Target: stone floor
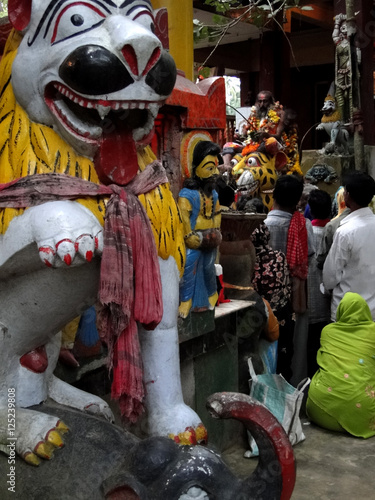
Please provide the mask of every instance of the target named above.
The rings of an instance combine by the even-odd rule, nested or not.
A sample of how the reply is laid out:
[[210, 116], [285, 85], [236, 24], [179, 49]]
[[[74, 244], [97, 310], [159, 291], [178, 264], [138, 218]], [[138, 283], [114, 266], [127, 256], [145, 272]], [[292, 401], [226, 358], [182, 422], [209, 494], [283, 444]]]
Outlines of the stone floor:
[[[307, 439], [294, 447], [297, 472], [295, 488], [291, 500], [375, 500], [375, 437], [366, 440], [355, 438], [350, 435], [326, 431], [310, 423], [306, 417], [302, 417], [303, 430]], [[222, 456], [234, 473], [243, 478], [249, 476], [257, 465], [257, 458], [242, 458], [246, 449], [241, 444], [222, 452]], [[103, 397], [111, 404], [119, 424], [120, 420], [117, 405], [113, 404], [108, 395]]]
[[[302, 422], [306, 440], [294, 447], [297, 467], [296, 485], [291, 500], [355, 500], [364, 499], [368, 500], [375, 499], [375, 437], [365, 440], [343, 434], [326, 431], [310, 423], [307, 419], [303, 417]], [[257, 459], [253, 458], [247, 459], [242, 457], [245, 450], [240, 447], [236, 447], [223, 452], [223, 457], [228, 464], [240, 477], [247, 477], [257, 465]]]

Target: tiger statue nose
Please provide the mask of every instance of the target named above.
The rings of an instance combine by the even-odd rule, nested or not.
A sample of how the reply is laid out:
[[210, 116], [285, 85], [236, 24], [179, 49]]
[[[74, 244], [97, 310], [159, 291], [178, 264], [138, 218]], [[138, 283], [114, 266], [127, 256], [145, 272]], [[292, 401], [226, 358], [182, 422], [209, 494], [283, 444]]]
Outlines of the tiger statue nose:
[[[135, 82], [136, 75], [128, 70], [116, 55], [101, 46], [93, 45], [85, 45], [78, 48], [68, 55], [59, 68], [59, 76], [71, 89], [81, 94], [90, 95], [103, 95], [122, 90]], [[163, 96], [169, 95], [172, 91], [175, 83], [177, 72], [173, 58], [165, 51], [160, 51], [160, 55], [154, 51], [148, 61], [141, 74], [145, 79], [146, 84], [157, 94]], [[139, 71], [139, 66], [136, 66], [134, 55], [128, 46], [125, 50], [128, 58], [134, 61], [134, 67]]]
[[151, 69], [156, 63], [159, 59], [161, 55], [161, 51], [160, 47], [156, 47], [152, 53], [151, 56], [144, 67], [143, 66], [139, 67], [139, 59], [136, 52], [135, 48], [130, 44], [126, 44], [121, 51], [130, 69], [132, 74], [137, 78], [141, 73], [141, 76], [145, 76]]
[[106, 30], [111, 39], [111, 51], [99, 44], [85, 45], [78, 47], [69, 54], [60, 66], [59, 75], [66, 84], [73, 90], [85, 95], [102, 95], [122, 90], [136, 81], [144, 78], [147, 84], [159, 95], [168, 95], [173, 89], [177, 73], [174, 61], [170, 55], [162, 49], [161, 42], [153, 33], [142, 26], [119, 15], [109, 17], [106, 21]]
[[134, 80], [129, 72], [116, 55], [103, 47], [96, 45], [85, 45], [77, 48], [69, 54], [60, 66], [59, 71], [59, 75], [66, 84], [73, 90], [82, 94], [91, 95], [98, 95], [109, 94], [125, 88], [134, 82]]
[[160, 40], [152, 33], [153, 25], [150, 19], [150, 30], [140, 24], [122, 15], [113, 15], [107, 18], [105, 25], [107, 31], [111, 38], [112, 46], [121, 53], [125, 61], [127, 68], [135, 79], [145, 76], [157, 62], [161, 56], [162, 50], [162, 46]]

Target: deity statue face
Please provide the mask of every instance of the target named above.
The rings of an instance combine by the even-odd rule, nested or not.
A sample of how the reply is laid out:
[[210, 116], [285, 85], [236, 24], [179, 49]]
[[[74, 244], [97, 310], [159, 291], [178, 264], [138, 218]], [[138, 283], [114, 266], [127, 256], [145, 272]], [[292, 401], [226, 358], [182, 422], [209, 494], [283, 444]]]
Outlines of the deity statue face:
[[324, 179], [327, 175], [327, 170], [325, 166], [316, 166], [314, 170], [314, 177], [320, 180]]
[[197, 167], [195, 170], [195, 177], [202, 179], [207, 179], [215, 175], [218, 175], [219, 173], [217, 166], [218, 166], [218, 157], [211, 155], [207, 155]]
[[347, 35], [347, 25], [346, 21], [343, 21], [340, 26], [340, 32], [343, 36], [344, 37], [348, 36]]

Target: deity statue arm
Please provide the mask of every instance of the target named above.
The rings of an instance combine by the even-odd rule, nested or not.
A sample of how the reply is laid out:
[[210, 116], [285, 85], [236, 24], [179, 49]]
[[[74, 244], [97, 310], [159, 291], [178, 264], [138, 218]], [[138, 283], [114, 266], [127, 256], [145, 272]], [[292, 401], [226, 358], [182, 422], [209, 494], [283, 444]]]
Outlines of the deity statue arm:
[[201, 243], [201, 239], [199, 235], [195, 231], [195, 227], [193, 230], [190, 222], [190, 218], [192, 211], [192, 207], [191, 203], [187, 199], [183, 197], [179, 197], [178, 201], [178, 205], [180, 210], [181, 217], [183, 222], [184, 233], [184, 237], [185, 243], [188, 248], [195, 249], [199, 248]]
[[216, 228], [220, 228], [221, 222], [221, 214], [222, 208], [218, 199], [215, 206], [215, 212], [216, 214], [213, 219], [213, 227]]
[[332, 38], [334, 43], [337, 44], [339, 43], [341, 39], [340, 32], [340, 27], [342, 22], [346, 20], [346, 15], [341, 13], [334, 17], [334, 29], [332, 34]]

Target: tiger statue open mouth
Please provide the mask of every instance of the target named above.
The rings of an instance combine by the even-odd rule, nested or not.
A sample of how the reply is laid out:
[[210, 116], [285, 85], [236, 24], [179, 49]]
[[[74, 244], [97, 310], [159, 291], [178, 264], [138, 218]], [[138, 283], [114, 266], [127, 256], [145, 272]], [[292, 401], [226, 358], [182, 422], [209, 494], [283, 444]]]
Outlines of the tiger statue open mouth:
[[132, 133], [133, 140], [138, 141], [145, 139], [152, 130], [160, 106], [159, 102], [139, 101], [140, 102], [99, 99], [91, 99], [78, 94], [68, 87], [58, 82], [53, 82], [46, 87], [45, 96], [45, 101], [51, 112], [66, 130], [78, 139], [94, 146], [98, 146], [103, 135], [107, 133], [106, 127], [108, 123], [112, 124], [114, 129], [123, 134], [125, 129]]

